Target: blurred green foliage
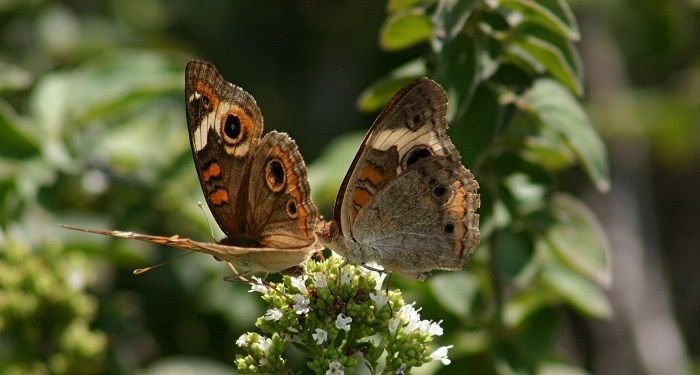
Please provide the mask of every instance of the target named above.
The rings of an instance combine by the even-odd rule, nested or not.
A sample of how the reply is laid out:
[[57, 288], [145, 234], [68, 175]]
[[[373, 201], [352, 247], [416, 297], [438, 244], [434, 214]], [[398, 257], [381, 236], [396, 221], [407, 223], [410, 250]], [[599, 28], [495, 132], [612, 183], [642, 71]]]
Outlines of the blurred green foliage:
[[[216, 61], [228, 79], [253, 90], [271, 127], [289, 131], [301, 146], [308, 163], [314, 199], [326, 214], [362, 136], [351, 132], [320, 148], [318, 139], [367, 126], [372, 119], [334, 110], [334, 101], [349, 100], [371, 76], [390, 71], [359, 94], [358, 107], [367, 112], [379, 110], [400, 86], [417, 76], [430, 75], [450, 93], [450, 134], [481, 186], [482, 245], [465, 271], [435, 274], [425, 283], [394, 279], [408, 301], [418, 300], [427, 319], [444, 320], [445, 333], [437, 344], [451, 346], [452, 366], [425, 369], [442, 373], [580, 373], [555, 343], [570, 311], [592, 318], [605, 318], [612, 310], [602, 290], [610, 281], [608, 248], [602, 229], [588, 207], [571, 193], [562, 192], [561, 174], [577, 164], [600, 191], [609, 188], [606, 150], [579, 101], [586, 88], [577, 43], [582, 34], [567, 1], [392, 0], [378, 5], [348, 3], [283, 5], [273, 2], [118, 0], [99, 2], [34, 0], [0, 2], [0, 266], [0, 371], [47, 373], [130, 373], [142, 368], [152, 372], [184, 365], [208, 374], [232, 368], [239, 333], [251, 328], [262, 307], [243, 285], [220, 282], [227, 269], [207, 256], [195, 256], [134, 278], [130, 269], [171, 257], [173, 250], [62, 231], [60, 223], [209, 239], [209, 230], [196, 202], [202, 198], [188, 147], [183, 98], [184, 62], [192, 56]], [[593, 104], [595, 118], [607, 136], [644, 136], [667, 162], [691, 160], [699, 148], [687, 139], [698, 139], [697, 112], [697, 69], [684, 71], [672, 94], [651, 89]], [[576, 1], [581, 13], [602, 11], [617, 18], [632, 81], [652, 85], [660, 73], [694, 58], [691, 47], [698, 34], [679, 2], [620, 2]], [[381, 62], [363, 58], [377, 48], [362, 38], [374, 38], [389, 54]], [[608, 126], [610, 118], [620, 119], [616, 126]]]

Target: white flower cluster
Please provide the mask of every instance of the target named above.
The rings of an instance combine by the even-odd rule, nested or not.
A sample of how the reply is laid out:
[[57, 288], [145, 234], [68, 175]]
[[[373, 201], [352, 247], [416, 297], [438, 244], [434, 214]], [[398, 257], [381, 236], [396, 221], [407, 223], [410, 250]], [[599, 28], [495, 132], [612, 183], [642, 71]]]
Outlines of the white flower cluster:
[[[423, 334], [431, 336], [440, 336], [444, 333], [441, 325], [442, 321], [436, 322], [429, 320], [422, 320], [419, 313], [420, 309], [414, 309], [415, 302], [403, 306], [399, 311], [397, 315], [390, 319], [388, 327], [391, 334], [402, 333], [407, 334], [416, 330]], [[453, 348], [453, 345], [440, 347], [431, 354], [431, 359], [440, 361], [445, 365], [449, 365], [451, 362], [447, 355], [448, 349]]]

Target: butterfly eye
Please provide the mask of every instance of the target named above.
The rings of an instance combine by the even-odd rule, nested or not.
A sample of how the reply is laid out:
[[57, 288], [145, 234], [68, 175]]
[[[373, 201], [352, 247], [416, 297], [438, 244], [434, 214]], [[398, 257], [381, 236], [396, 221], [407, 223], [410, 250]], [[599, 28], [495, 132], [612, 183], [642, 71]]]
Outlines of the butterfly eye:
[[224, 132], [227, 137], [234, 141], [237, 141], [241, 134], [241, 122], [238, 116], [231, 114], [229, 114], [226, 118], [224, 125]]
[[267, 186], [274, 192], [278, 192], [282, 191], [285, 185], [285, 172], [284, 167], [279, 160], [274, 159], [269, 161], [266, 165], [265, 170], [265, 178]]
[[296, 203], [294, 199], [290, 199], [287, 203], [286, 208], [287, 213], [290, 218], [297, 218], [298, 216], [298, 212]]
[[443, 225], [443, 233], [447, 234], [451, 234], [453, 233], [455, 228], [454, 229], [454, 224], [450, 223]]
[[442, 185], [437, 185], [439, 186], [434, 187], [432, 191], [433, 195], [437, 198], [440, 198], [444, 196], [447, 191], [446, 187]]
[[407, 168], [416, 163], [420, 160], [424, 158], [428, 157], [432, 155], [429, 149], [425, 147], [419, 146], [408, 152], [404, 158], [404, 168]]

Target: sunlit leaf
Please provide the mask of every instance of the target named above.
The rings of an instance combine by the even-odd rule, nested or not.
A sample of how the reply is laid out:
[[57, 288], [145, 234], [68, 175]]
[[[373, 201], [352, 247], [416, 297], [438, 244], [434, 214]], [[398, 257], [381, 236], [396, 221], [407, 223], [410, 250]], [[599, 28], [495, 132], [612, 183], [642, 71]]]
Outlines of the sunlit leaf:
[[571, 40], [576, 41], [580, 39], [579, 29], [574, 16], [568, 4], [565, 0], [539, 0], [535, 1], [529, 0], [497, 0], [498, 6], [514, 11], [519, 12], [526, 21], [537, 23]]
[[547, 237], [551, 247], [561, 258], [564, 263], [601, 285], [606, 286], [610, 283], [609, 245], [604, 231], [595, 215], [585, 204], [574, 197], [566, 194], [560, 193], [553, 197], [551, 211], [556, 220], [554, 226], [549, 229]]
[[579, 97], [583, 94], [583, 76], [580, 58], [576, 49], [570, 41], [545, 29], [532, 24], [523, 24], [515, 29], [507, 45], [510, 54], [529, 64], [534, 70], [542, 73], [546, 71], [553, 77], [561, 81]]
[[434, 16], [434, 20], [436, 28], [436, 37], [441, 41], [452, 39], [461, 32], [474, 7], [479, 3], [475, 0], [442, 0], [439, 4]]
[[428, 40], [433, 34], [433, 25], [429, 17], [421, 10], [415, 9], [409, 12], [394, 14], [389, 17], [382, 27], [380, 34], [380, 44], [383, 49], [391, 51], [403, 49]]
[[16, 65], [9, 64], [5, 62], [0, 61], [0, 90], [19, 90], [26, 89], [32, 82], [33, 78], [30, 72]]
[[405, 64], [397, 68], [386, 76], [370, 84], [359, 96], [357, 103], [359, 109], [364, 112], [370, 112], [375, 111], [383, 107], [393, 96], [397, 91], [407, 83], [426, 74], [425, 62], [421, 59], [416, 59]]
[[532, 88], [525, 93], [517, 103], [520, 109], [537, 117], [542, 124], [556, 130], [566, 141], [575, 153], [586, 171], [599, 190], [607, 191], [609, 187], [609, 170], [605, 146], [602, 140], [590, 122], [588, 117], [581, 106], [568, 90], [555, 81], [547, 79], [541, 79], [536, 81]]
[[444, 309], [461, 318], [467, 317], [470, 313], [473, 300], [480, 288], [478, 279], [474, 276], [464, 272], [453, 272], [439, 274], [434, 276], [429, 279], [429, 283], [434, 296]]
[[612, 312], [612, 308], [605, 294], [592, 283], [578, 274], [561, 266], [554, 264], [548, 264], [542, 268], [542, 279], [545, 285], [551, 290], [556, 293], [575, 309], [588, 316], [595, 318], [608, 318]]

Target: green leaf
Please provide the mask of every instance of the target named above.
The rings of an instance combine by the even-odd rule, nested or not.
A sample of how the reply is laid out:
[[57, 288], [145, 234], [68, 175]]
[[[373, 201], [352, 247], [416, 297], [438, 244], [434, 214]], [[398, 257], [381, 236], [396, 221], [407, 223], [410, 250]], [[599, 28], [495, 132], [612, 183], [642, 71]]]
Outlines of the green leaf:
[[607, 286], [610, 282], [609, 245], [604, 230], [592, 211], [581, 201], [570, 195], [561, 193], [554, 196], [552, 200], [551, 212], [555, 220], [555, 224], [547, 231], [546, 238], [551, 248], [561, 259], [564, 263], [602, 286]]
[[34, 139], [23, 129], [21, 120], [12, 107], [5, 101], [0, 98], [0, 156], [17, 159], [23, 159], [38, 155], [40, 151], [38, 146]]
[[556, 33], [561, 35], [572, 41], [578, 41], [580, 38], [580, 32], [573, 13], [566, 0], [540, 0], [536, 1], [528, 0], [499, 0], [498, 6], [520, 13], [527, 22], [533, 22], [541, 25]]
[[476, 0], [442, 0], [439, 4], [434, 17], [436, 31], [435, 35], [439, 41], [448, 41], [452, 39], [456, 36], [461, 33], [467, 20], [478, 3]]
[[393, 96], [397, 91], [407, 83], [417, 78], [425, 75], [427, 71], [424, 60], [420, 59], [415, 59], [397, 68], [386, 76], [370, 84], [359, 96], [357, 103], [358, 108], [363, 112], [370, 112], [375, 111], [383, 107]]
[[439, 303], [448, 311], [459, 317], [464, 318], [470, 315], [474, 298], [480, 290], [478, 278], [465, 272], [452, 272], [450, 273], [443, 273], [435, 275], [429, 279], [429, 284], [433, 294]]
[[515, 59], [527, 64], [536, 71], [542, 73], [546, 71], [553, 77], [561, 81], [579, 97], [583, 94], [583, 76], [580, 58], [576, 49], [572, 43], [564, 38], [534, 24], [521, 24], [513, 30], [507, 44], [508, 53]]
[[551, 294], [540, 289], [529, 289], [519, 293], [507, 301], [504, 307], [503, 314], [503, 322], [506, 327], [513, 329], [521, 326], [526, 323], [528, 318], [534, 313], [545, 306], [550, 305], [552, 300]]
[[383, 49], [390, 51], [405, 49], [421, 42], [429, 40], [433, 34], [433, 26], [429, 17], [421, 10], [414, 9], [408, 12], [404, 12], [391, 15], [382, 26], [380, 33], [380, 44]]
[[561, 319], [561, 315], [559, 311], [552, 307], [537, 310], [528, 318], [526, 323], [515, 332], [514, 340], [518, 347], [526, 354], [528, 358], [533, 359], [537, 362], [550, 355], [554, 348]]
[[[523, 147], [519, 150], [521, 156], [532, 163], [539, 165], [552, 172], [558, 172], [574, 164], [576, 160], [576, 156], [562, 135], [550, 127], [544, 126], [536, 120], [537, 123], [531, 127], [532, 133], [525, 135]], [[527, 121], [525, 116], [521, 119]]]
[[602, 140], [592, 125], [584, 110], [575, 98], [558, 82], [548, 79], [541, 79], [536, 81], [532, 88], [525, 92], [523, 96], [516, 103], [520, 109], [535, 116], [543, 125], [551, 128], [561, 134], [569, 146], [576, 154], [589, 176], [600, 191], [607, 191], [609, 187], [609, 170], [605, 146]]
[[541, 276], [544, 283], [550, 290], [554, 292], [562, 298], [570, 305], [582, 313], [590, 317], [603, 319], [611, 316], [612, 308], [605, 294], [593, 284], [578, 274], [553, 263], [543, 266]]
[[448, 116], [452, 119], [458, 119], [462, 117], [467, 110], [476, 88], [479, 82], [478, 79], [480, 75], [479, 71], [477, 51], [478, 47], [474, 38], [472, 38], [465, 33], [461, 33], [453, 39], [445, 43], [438, 52], [438, 64], [436, 68], [436, 79], [443, 87], [447, 91], [450, 103]]
[[509, 226], [496, 232], [495, 235], [494, 261], [497, 268], [507, 277], [514, 280], [528, 265], [531, 261], [534, 253], [534, 246], [532, 237], [524, 232], [515, 232]]
[[450, 127], [449, 132], [462, 157], [463, 164], [470, 169], [475, 168], [486, 153], [497, 134], [502, 120], [502, 116], [503, 108], [498, 101], [496, 93], [487, 85], [480, 85], [476, 88], [468, 107], [461, 118], [454, 119]]

